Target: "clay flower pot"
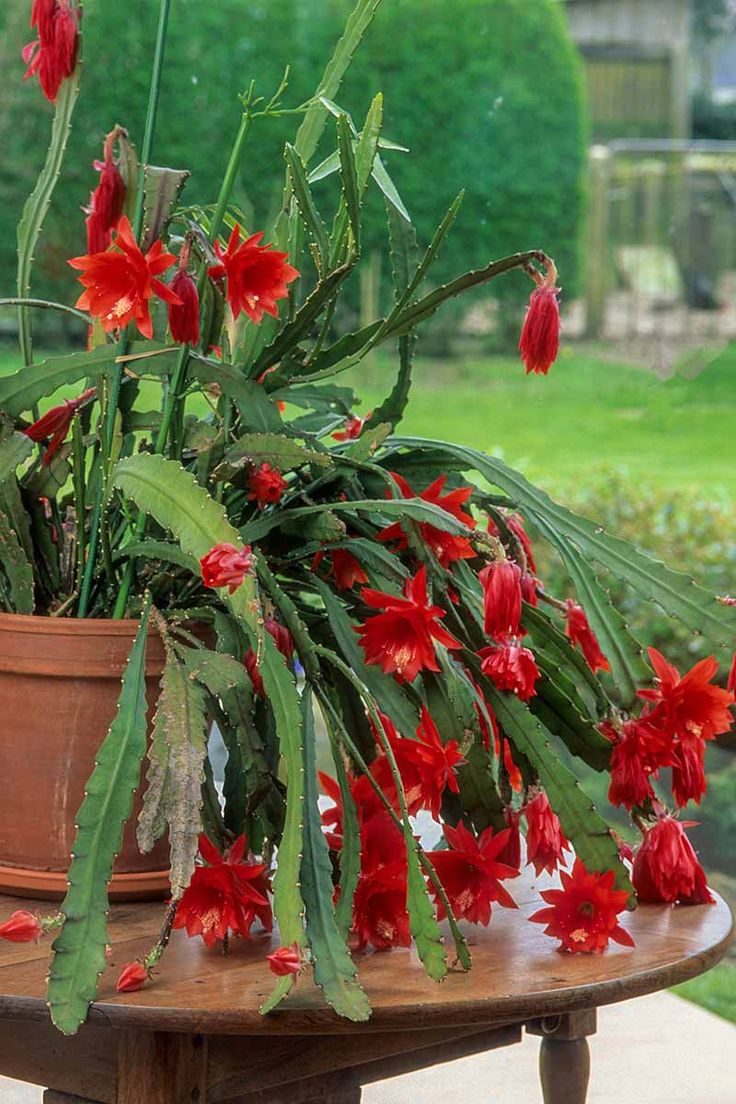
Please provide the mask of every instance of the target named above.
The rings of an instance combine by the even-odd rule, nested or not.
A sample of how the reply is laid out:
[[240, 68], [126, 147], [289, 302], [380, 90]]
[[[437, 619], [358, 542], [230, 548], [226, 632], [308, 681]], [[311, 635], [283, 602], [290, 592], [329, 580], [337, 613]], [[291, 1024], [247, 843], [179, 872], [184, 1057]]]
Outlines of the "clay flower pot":
[[[136, 620], [82, 620], [1, 614], [0, 619], [0, 706], [3, 721], [0, 745], [0, 777], [3, 781], [3, 796], [0, 802], [0, 890], [25, 896], [60, 897], [66, 893], [66, 878], [75, 831], [75, 819], [98, 750], [115, 715], [121, 679], [137, 628]], [[140, 790], [134, 802], [134, 814], [127, 823], [110, 890], [112, 899], [142, 899], [163, 896], [168, 892], [168, 849], [164, 842], [144, 857], [136, 846], [135, 825], [141, 800]], [[165, 654], [160, 639], [153, 633], [148, 640], [146, 673], [150, 721], [154, 711]]]

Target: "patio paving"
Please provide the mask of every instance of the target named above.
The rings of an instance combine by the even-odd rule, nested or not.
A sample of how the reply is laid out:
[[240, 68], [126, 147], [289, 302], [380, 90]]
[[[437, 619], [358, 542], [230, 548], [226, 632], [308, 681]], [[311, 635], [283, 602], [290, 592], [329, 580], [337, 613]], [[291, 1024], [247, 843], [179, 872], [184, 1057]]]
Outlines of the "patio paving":
[[[623, 1101], [646, 1100], [648, 1104], [736, 1104], [736, 1026], [672, 994], [660, 993], [600, 1010], [598, 1035], [591, 1038], [592, 1072], [588, 1104], [619, 1104]], [[460, 1060], [422, 1072], [367, 1086], [363, 1094], [364, 1104], [477, 1104], [542, 1104], [537, 1075], [539, 1039], [529, 1036], [518, 1046]], [[0, 1104], [41, 1104], [42, 1089], [0, 1078]]]

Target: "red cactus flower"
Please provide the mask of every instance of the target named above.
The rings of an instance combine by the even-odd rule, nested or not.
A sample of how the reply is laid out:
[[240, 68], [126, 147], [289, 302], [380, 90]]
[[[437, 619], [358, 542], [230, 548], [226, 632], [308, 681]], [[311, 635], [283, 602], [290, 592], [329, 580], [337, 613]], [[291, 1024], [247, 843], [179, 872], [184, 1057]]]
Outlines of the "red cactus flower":
[[426, 570], [423, 566], [404, 586], [404, 598], [367, 588], [361, 591], [362, 600], [370, 607], [384, 611], [371, 617], [362, 625], [356, 627], [367, 663], [380, 665], [384, 673], [394, 673], [399, 681], [412, 682], [421, 669], [439, 671], [433, 640], [449, 649], [461, 648], [461, 644], [438, 623], [445, 615], [441, 607], [428, 604]]
[[527, 825], [526, 839], [527, 851], [527, 862], [533, 864], [538, 877], [544, 870], [551, 874], [560, 866], [565, 866], [564, 852], [572, 849], [562, 830], [557, 814], [552, 810], [547, 795], [543, 789], [535, 789], [523, 810]]
[[656, 708], [652, 715], [652, 722], [675, 737], [686, 740], [693, 737], [706, 740], [728, 731], [733, 720], [729, 707], [734, 704], [734, 694], [711, 683], [718, 671], [718, 664], [714, 655], [699, 661], [683, 677], [655, 648], [649, 648], [648, 652], [656, 677], [656, 688], [651, 690], [639, 690], [639, 696], [653, 703]]
[[518, 347], [527, 373], [546, 374], [556, 358], [559, 350], [560, 318], [558, 299], [559, 290], [556, 286], [557, 273], [553, 262], [547, 262], [547, 274], [545, 278], [535, 271], [529, 272], [537, 286], [531, 293], [529, 304], [521, 332]]
[[270, 971], [277, 976], [298, 975], [302, 968], [302, 962], [299, 944], [295, 941], [292, 945], [279, 947], [276, 951], [266, 956]]
[[[455, 828], [445, 825], [444, 834], [451, 849], [431, 852], [428, 856], [446, 893], [455, 917], [486, 926], [490, 923], [493, 901], [505, 907], [516, 908], [516, 904], [500, 880], [518, 877], [519, 869], [500, 861], [500, 856], [508, 846], [511, 833], [507, 828], [495, 834], [492, 828], [487, 828], [478, 839], [460, 821]], [[434, 894], [439, 919], [445, 917], [445, 909], [436, 889], [430, 884], [430, 892]]]
[[512, 691], [522, 700], [527, 701], [536, 694], [535, 684], [540, 674], [532, 652], [513, 639], [509, 641], [497, 643], [494, 647], [485, 647], [478, 652], [481, 662], [481, 671], [488, 676], [498, 689]]
[[673, 744], [671, 755], [672, 779], [672, 791], [676, 803], [681, 809], [691, 801], [699, 804], [707, 790], [707, 781], [704, 764], [705, 744], [702, 739], [693, 738], [688, 740], [681, 739]]
[[[381, 714], [382, 723], [397, 765], [409, 813], [413, 815], [421, 809], [425, 809], [438, 821], [445, 789], [455, 793], [460, 792], [454, 770], [465, 763], [456, 740], [442, 741], [436, 726], [426, 706], [422, 706], [420, 723], [416, 731], [416, 739], [401, 738], [389, 718]], [[382, 751], [371, 765], [371, 773], [393, 805], [399, 811], [398, 797], [388, 758]], [[378, 744], [382, 747], [378, 734], [374, 731]]]
[[332, 433], [332, 438], [338, 441], [343, 441], [354, 440], [360, 437], [366, 422], [371, 416], [372, 410], [364, 418], [351, 414], [346, 418], [342, 429]]
[[231, 544], [223, 542], [214, 547], [200, 559], [200, 564], [204, 586], [215, 588], [228, 586], [231, 594], [242, 584], [246, 576], [253, 574], [254, 562], [250, 545], [240, 549]]
[[[392, 477], [397, 483], [404, 498], [419, 498], [446, 511], [469, 528], [475, 528], [475, 520], [462, 508], [472, 494], [472, 487], [458, 488], [443, 495], [446, 476], [440, 476], [418, 495], [403, 477], [395, 473], [391, 473]], [[469, 540], [462, 536], [449, 533], [430, 524], [421, 522], [418, 526], [419, 532], [423, 541], [443, 566], [447, 567], [451, 563], [459, 560], [473, 557], [475, 553]], [[388, 542], [397, 541], [397, 552], [407, 550], [408, 541], [401, 522], [395, 522], [377, 533], [380, 540]]]
[[521, 835], [520, 826], [521, 812], [515, 810], [507, 805], [504, 809], [504, 818], [509, 834], [508, 841], [497, 857], [498, 861], [520, 873], [521, 861]]
[[380, 951], [395, 946], [409, 946], [411, 941], [409, 917], [406, 905], [407, 889], [407, 865], [405, 844], [401, 834], [385, 812], [380, 811], [363, 822], [361, 833], [361, 871], [356, 888], [353, 907], [353, 930], [357, 937], [358, 951], [370, 945]]
[[267, 894], [269, 887], [264, 865], [243, 860], [247, 849], [246, 837], [241, 835], [223, 857], [205, 834], [200, 834], [199, 841], [200, 854], [208, 865], [197, 867], [177, 907], [173, 928], [185, 928], [190, 937], [200, 935], [207, 946], [212, 947], [217, 940], [223, 940], [231, 931], [247, 939], [254, 921], [258, 918], [266, 930], [271, 931], [273, 922]]
[[[357, 584], [362, 584], [368, 582], [368, 576], [355, 556], [346, 549], [337, 548], [328, 550], [331, 562], [331, 568], [336, 587], [340, 591], [350, 590]], [[312, 570], [315, 572], [324, 557], [325, 552], [319, 551], [315, 556], [312, 562]]]
[[170, 303], [168, 307], [168, 321], [172, 339], [179, 344], [197, 345], [199, 341], [199, 298], [196, 282], [190, 273], [184, 268], [180, 267], [172, 281], [170, 287], [179, 300], [179, 304]]
[[116, 985], [117, 992], [130, 992], [142, 989], [150, 976], [148, 968], [141, 963], [136, 961], [123, 966]]
[[260, 508], [264, 508], [266, 505], [278, 503], [288, 485], [281, 473], [268, 462], [264, 462], [250, 473], [248, 480], [249, 491], [248, 500], [257, 502]]
[[35, 442], [49, 441], [48, 447], [45, 452], [42, 462], [44, 466], [48, 466], [66, 438], [75, 413], [96, 394], [96, 388], [89, 388], [74, 400], [66, 400], [58, 406], [53, 407], [35, 422], [24, 430], [25, 434]]
[[483, 589], [484, 607], [484, 632], [492, 638], [504, 638], [508, 636], [517, 636], [521, 634], [520, 625], [522, 605], [521, 570], [517, 564], [508, 559], [491, 563], [481, 570], [478, 577]]
[[635, 806], [641, 806], [654, 797], [651, 780], [659, 768], [669, 762], [669, 753], [662, 744], [653, 746], [649, 737], [649, 731], [646, 720], [631, 719], [619, 726], [605, 720], [599, 727], [602, 733], [612, 744], [608, 798], [613, 805], [622, 805], [630, 810]]
[[90, 195], [89, 203], [86, 209], [87, 251], [89, 255], [106, 251], [111, 242], [112, 234], [122, 215], [126, 194], [125, 184], [119, 168], [114, 159], [113, 150], [115, 140], [127, 134], [123, 128], [117, 127], [105, 137], [102, 161], [95, 160], [92, 165], [100, 174], [99, 182]]
[[569, 598], [566, 604], [567, 608], [565, 633], [573, 645], [579, 646], [591, 671], [595, 673], [600, 670], [611, 671], [610, 663], [602, 652], [597, 638], [590, 626], [586, 615], [582, 607]]
[[636, 853], [634, 860], [632, 879], [640, 902], [662, 902], [686, 904], [712, 904], [716, 901], [708, 889], [705, 875], [685, 831], [688, 822], [683, 823], [669, 815], [662, 813], [652, 828], [645, 832], [643, 840]]
[[86, 288], [77, 301], [76, 306], [88, 311], [92, 316], [100, 319], [106, 332], [121, 329], [133, 320], [142, 336], [151, 338], [153, 333], [149, 302], [155, 295], [168, 303], [181, 304], [180, 299], [167, 285], [157, 278], [175, 263], [176, 258], [165, 251], [161, 242], [157, 240], [144, 256], [136, 242], [128, 219], [123, 215], [117, 225], [114, 247], [106, 251], [73, 258], [67, 263], [84, 273], [77, 279]]
[[31, 26], [37, 28], [38, 38], [24, 47], [22, 57], [27, 66], [23, 80], [37, 74], [43, 95], [51, 102], [55, 102], [62, 83], [71, 76], [75, 68], [78, 49], [80, 9], [72, 6], [68, 0], [34, 0], [32, 7]]
[[254, 323], [260, 323], [265, 312], [278, 318], [277, 301], [288, 296], [288, 284], [299, 276], [299, 272], [288, 263], [286, 253], [276, 251], [269, 245], [259, 245], [264, 235], [261, 231], [240, 242], [241, 228], [237, 223], [231, 233], [227, 247], [224, 251], [219, 242], [215, 242], [215, 252], [220, 263], [209, 268], [209, 275], [214, 279], [227, 279], [227, 299], [235, 320], [243, 310]]
[[15, 943], [38, 941], [44, 932], [43, 926], [38, 916], [28, 910], [22, 909], [13, 912], [8, 920], [0, 925], [0, 938]]
[[627, 908], [628, 891], [614, 889], [614, 872], [597, 873], [588, 871], [580, 859], [576, 859], [572, 872], [562, 870], [560, 875], [562, 888], [542, 892], [541, 896], [549, 907], [540, 910], [529, 918], [534, 922], [546, 924], [545, 934], [560, 940], [559, 951], [601, 953], [612, 939], [621, 945], [634, 946], [633, 937], [618, 923], [617, 916]]

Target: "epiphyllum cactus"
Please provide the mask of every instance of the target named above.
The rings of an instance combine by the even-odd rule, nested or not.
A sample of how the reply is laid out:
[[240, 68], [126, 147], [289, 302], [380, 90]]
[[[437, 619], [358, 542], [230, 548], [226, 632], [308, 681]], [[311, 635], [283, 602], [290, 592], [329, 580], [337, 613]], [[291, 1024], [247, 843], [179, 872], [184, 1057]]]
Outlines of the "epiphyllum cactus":
[[[676, 806], [704, 796], [704, 744], [730, 727], [734, 694], [716, 684], [717, 659], [706, 659], [683, 677], [654, 651], [648, 663], [610, 599], [604, 575], [615, 575], [699, 634], [729, 662], [736, 610], [554, 502], [500, 460], [461, 445], [401, 435], [417, 328], [450, 298], [518, 269], [535, 282], [519, 343], [527, 373], [547, 374], [558, 351], [559, 315], [555, 265], [539, 249], [518, 253], [433, 288], [432, 263], [460, 207], [457, 200], [424, 252], [384, 162], [380, 95], [359, 125], [333, 102], [376, 0], [361, 0], [319, 86], [330, 93], [292, 109], [301, 117], [296, 139], [287, 146], [282, 208], [270, 227], [244, 227], [230, 197], [251, 128], [284, 111], [285, 83], [268, 102], [250, 90], [215, 205], [190, 208], [181, 192], [187, 172], [150, 165], [166, 20], [160, 22], [141, 163], [123, 126], [110, 129], [74, 260], [85, 290], [75, 306], [45, 304], [76, 316], [89, 347], [32, 363], [31, 260], [61, 161], [76, 94], [79, 10], [73, 0], [34, 0], [31, 17], [41, 43], [32, 63], [46, 95], [57, 95], [54, 143], [19, 229], [18, 308], [23, 367], [0, 381], [0, 473], [1, 601], [8, 611], [86, 617], [138, 617], [140, 627], [123, 680], [119, 712], [101, 750], [80, 816], [67, 897], [57, 918], [17, 913], [0, 926], [0, 937], [31, 940], [57, 928], [48, 989], [52, 1017], [65, 1033], [79, 1028], [107, 962], [105, 891], [146, 750], [145, 641], [150, 626], [162, 636], [165, 658], [137, 836], [144, 852], [168, 829], [172, 896], [157, 943], [118, 978], [122, 992], [155, 982], [171, 932], [218, 944], [278, 924], [280, 947], [263, 960], [264, 977], [277, 976], [267, 1013], [309, 968], [337, 1013], [358, 1020], [371, 1014], [348, 946], [388, 948], [412, 942], [433, 979], [448, 971], [439, 922], [447, 924], [461, 966], [471, 967], [462, 923], [491, 923], [494, 906], [514, 907], [514, 879], [525, 861], [563, 878], [535, 919], [570, 952], [600, 952], [610, 940], [629, 941], [618, 919], [637, 888], [645, 900], [706, 904], [711, 896], [682, 822], [666, 807], [658, 772], [671, 766]], [[360, 258], [361, 204], [373, 187], [383, 192], [395, 288], [383, 316], [350, 333], [336, 331], [337, 301]], [[565, 764], [563, 749], [610, 777], [610, 799], [628, 809], [643, 840], [634, 862], [634, 887], [614, 836]], [[397, 349], [397, 382], [373, 411], [360, 414], [353, 389], [331, 380], [381, 344]], [[568, 569], [571, 594], [551, 595], [538, 574], [534, 547], [544, 539]], [[214, 717], [228, 751], [221, 800], [207, 756], [207, 731]], [[428, 854], [416, 843], [413, 817], [420, 812], [440, 822], [447, 846]], [[316, 774], [316, 710], [333, 752], [334, 774]], [[160, 409], [139, 408], [140, 378], [160, 385]], [[311, 166], [319, 157], [320, 207], [311, 191]], [[38, 460], [48, 466], [39, 502]]]

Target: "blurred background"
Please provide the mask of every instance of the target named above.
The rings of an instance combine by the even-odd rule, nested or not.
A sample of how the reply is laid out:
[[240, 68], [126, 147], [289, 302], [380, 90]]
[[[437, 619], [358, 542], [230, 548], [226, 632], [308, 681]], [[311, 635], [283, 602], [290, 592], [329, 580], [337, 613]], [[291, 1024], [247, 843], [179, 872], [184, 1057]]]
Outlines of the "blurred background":
[[[514, 349], [530, 284], [518, 274], [435, 317], [421, 341], [407, 430], [466, 442], [502, 457], [561, 499], [702, 581], [718, 594], [736, 593], [736, 471], [733, 426], [736, 406], [736, 0], [385, 0], [337, 99], [360, 122], [375, 91], [385, 92], [385, 135], [411, 152], [387, 152], [386, 159], [425, 246], [455, 195], [465, 188], [465, 202], [435, 270], [441, 280], [515, 250], [542, 247], [557, 260], [563, 292], [564, 341], [560, 359], [547, 378], [525, 378]], [[183, 201], [212, 202], [239, 118], [238, 96], [254, 78], [259, 92], [269, 98], [291, 63], [287, 107], [310, 96], [352, 5], [350, 0], [177, 0], [173, 7], [155, 162], [192, 170]], [[85, 251], [83, 213], [105, 133], [119, 122], [141, 140], [156, 12], [149, 0], [87, 0], [84, 26], [86, 70], [67, 161], [39, 247], [33, 293], [69, 303], [77, 296], [67, 258]], [[29, 0], [7, 0], [0, 8], [0, 266], [3, 294], [13, 294], [16, 222], [41, 164], [49, 133], [50, 109], [22, 75], [20, 48], [29, 38]], [[736, 755], [728, 746], [709, 749], [710, 788], [693, 838], [717, 888], [736, 902]], [[254, 230], [267, 224], [278, 203], [283, 144], [296, 125], [289, 117], [254, 127], [235, 197]], [[391, 295], [382, 203], [369, 208], [364, 262], [338, 327], [371, 322]], [[637, 635], [684, 669], [700, 657], [700, 647], [655, 608], [641, 604], [621, 586], [618, 596]], [[736, 967], [732, 962], [689, 984], [686, 994], [736, 1022]], [[352, 382], [363, 397], [363, 413], [384, 393], [391, 367], [389, 350], [364, 363]], [[39, 349], [79, 345], [85, 337], [72, 317], [35, 319]], [[14, 312], [0, 310], [0, 373], [18, 368]], [[563, 575], [550, 553], [539, 572], [550, 590], [564, 591]], [[585, 784], [601, 805], [607, 802], [594, 775]]]

